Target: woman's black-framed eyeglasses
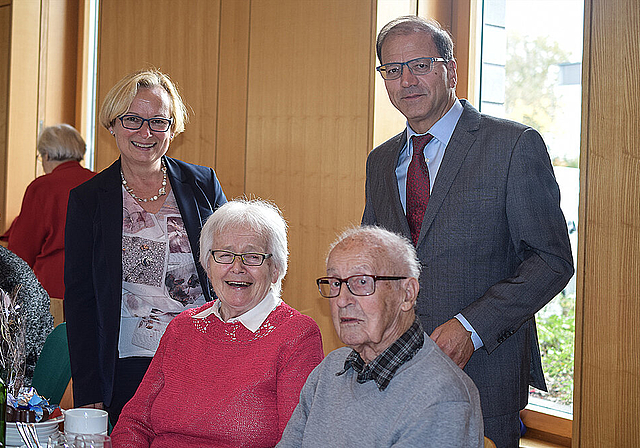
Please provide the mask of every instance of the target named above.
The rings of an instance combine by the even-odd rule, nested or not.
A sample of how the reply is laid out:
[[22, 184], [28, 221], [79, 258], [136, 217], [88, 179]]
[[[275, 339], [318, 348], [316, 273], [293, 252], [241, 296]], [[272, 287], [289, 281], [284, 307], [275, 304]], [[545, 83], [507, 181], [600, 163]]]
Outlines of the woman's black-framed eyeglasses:
[[148, 122], [149, 130], [156, 132], [165, 132], [169, 130], [173, 121], [173, 118], [160, 118], [158, 117], [146, 119], [132, 114], [126, 114], [118, 117], [122, 124], [123, 128], [130, 130], [139, 130], [145, 122]]

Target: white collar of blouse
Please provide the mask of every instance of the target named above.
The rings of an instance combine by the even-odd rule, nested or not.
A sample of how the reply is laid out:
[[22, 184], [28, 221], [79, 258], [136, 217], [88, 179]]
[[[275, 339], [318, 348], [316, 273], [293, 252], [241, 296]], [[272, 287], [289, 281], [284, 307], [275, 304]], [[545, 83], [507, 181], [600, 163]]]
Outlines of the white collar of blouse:
[[213, 314], [223, 322], [230, 323], [239, 322], [249, 330], [254, 333], [259, 329], [269, 315], [282, 301], [281, 297], [276, 297], [271, 290], [270, 290], [264, 298], [253, 308], [239, 316], [231, 318], [225, 321], [220, 314], [221, 300], [217, 299], [212, 306], [193, 316], [193, 318], [203, 319]]

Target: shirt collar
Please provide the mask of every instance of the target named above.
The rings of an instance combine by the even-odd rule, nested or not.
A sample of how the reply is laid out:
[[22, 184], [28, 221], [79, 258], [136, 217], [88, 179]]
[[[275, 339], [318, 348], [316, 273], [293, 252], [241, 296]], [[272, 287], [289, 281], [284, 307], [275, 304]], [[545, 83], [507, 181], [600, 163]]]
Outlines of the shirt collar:
[[228, 323], [240, 322], [245, 328], [254, 333], [258, 330], [272, 311], [282, 302], [281, 298], [277, 296], [270, 290], [265, 297], [253, 308], [239, 316], [229, 319], [225, 321], [220, 314], [220, 308], [221, 304], [220, 299], [217, 299], [212, 306], [193, 316], [193, 318], [205, 318], [212, 314], [223, 322]]
[[345, 373], [352, 367], [357, 374], [357, 381], [361, 384], [373, 379], [380, 391], [384, 391], [400, 366], [409, 361], [422, 347], [424, 343], [424, 331], [420, 321], [416, 316], [414, 322], [406, 332], [372, 361], [366, 365], [360, 355], [354, 350], [348, 355], [345, 361], [343, 370], [335, 374], [339, 376]]
[[[459, 99], [456, 98], [451, 108], [446, 112], [444, 116], [437, 121], [426, 133], [433, 135], [433, 140], [437, 140], [445, 147], [447, 146], [464, 109]], [[407, 122], [406, 124], [407, 142], [410, 142], [413, 135], [425, 135], [416, 133]], [[411, 154], [408, 143], [403, 149], [403, 153], [400, 157], [410, 157]], [[428, 150], [429, 146], [428, 144], [424, 151]], [[429, 156], [425, 151], [425, 154], [428, 158]]]

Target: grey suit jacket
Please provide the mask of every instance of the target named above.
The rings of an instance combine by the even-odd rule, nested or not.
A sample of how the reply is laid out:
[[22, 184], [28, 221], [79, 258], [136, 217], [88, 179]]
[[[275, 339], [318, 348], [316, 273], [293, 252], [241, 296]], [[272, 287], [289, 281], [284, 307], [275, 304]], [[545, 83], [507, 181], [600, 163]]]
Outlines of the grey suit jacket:
[[[573, 274], [573, 262], [565, 220], [559, 206], [559, 190], [544, 142], [536, 130], [520, 124], [483, 115], [462, 99], [464, 110], [448, 145], [431, 193], [417, 246], [422, 268], [417, 312], [427, 333], [461, 312], [481, 337], [485, 346], [474, 353], [465, 369], [479, 389], [484, 415], [489, 417], [517, 411], [527, 404], [529, 383], [546, 391], [533, 315], [563, 289]], [[400, 201], [395, 170], [399, 153], [406, 141], [406, 132], [402, 132], [373, 150], [367, 160], [366, 202], [362, 223], [379, 225], [410, 238], [410, 230]]]

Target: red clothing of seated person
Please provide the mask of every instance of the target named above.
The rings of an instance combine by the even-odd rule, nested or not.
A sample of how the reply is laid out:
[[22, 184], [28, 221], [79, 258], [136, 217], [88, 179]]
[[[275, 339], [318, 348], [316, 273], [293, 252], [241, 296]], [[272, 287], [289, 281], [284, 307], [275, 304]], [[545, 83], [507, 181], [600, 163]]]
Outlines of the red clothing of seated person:
[[126, 404], [112, 433], [113, 447], [217, 447], [272, 447], [276, 445], [299, 399], [300, 391], [309, 374], [323, 357], [320, 331], [314, 321], [282, 302], [268, 316], [254, 334], [239, 322], [225, 323], [213, 314], [203, 318], [192, 317], [215, 304], [210, 303], [181, 313], [169, 325], [147, 372], [134, 397]]
[[76, 160], [70, 160], [55, 167], [52, 172], [36, 178], [27, 188], [24, 196], [20, 213], [9, 228], [1, 238], [8, 241], [8, 249], [27, 262], [50, 297], [64, 298], [64, 281], [63, 277], [64, 257], [64, 237], [68, 199], [70, 190], [92, 178], [95, 173], [83, 167]]

